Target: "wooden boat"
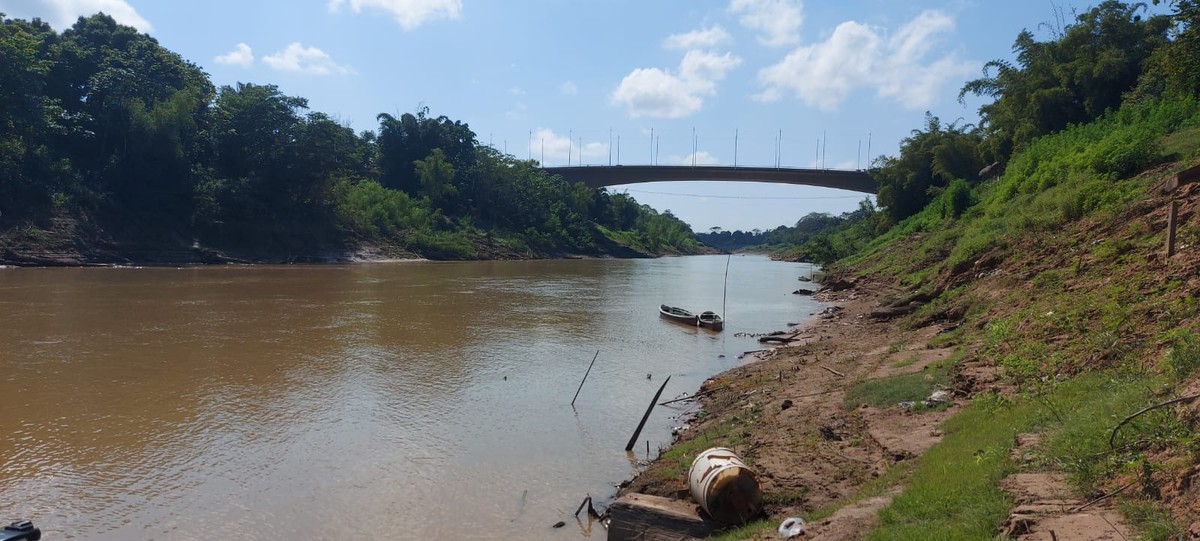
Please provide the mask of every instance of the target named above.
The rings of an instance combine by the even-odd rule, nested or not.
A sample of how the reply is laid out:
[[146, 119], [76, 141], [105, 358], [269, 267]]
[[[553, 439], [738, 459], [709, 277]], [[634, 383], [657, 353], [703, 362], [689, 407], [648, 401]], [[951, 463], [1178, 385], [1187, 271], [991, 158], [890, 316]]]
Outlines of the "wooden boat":
[[690, 311], [677, 307], [670, 306], [663, 304], [660, 307], [660, 316], [675, 322], [691, 325], [698, 325], [698, 317]]
[[706, 311], [697, 315], [685, 309], [662, 304], [660, 307], [660, 316], [666, 319], [683, 324], [703, 327], [718, 331], [723, 329], [723, 320], [721, 316], [711, 311]]
[[723, 330], [723, 318], [714, 312], [710, 311], [704, 311], [697, 318], [698, 325], [707, 328], [717, 331]]

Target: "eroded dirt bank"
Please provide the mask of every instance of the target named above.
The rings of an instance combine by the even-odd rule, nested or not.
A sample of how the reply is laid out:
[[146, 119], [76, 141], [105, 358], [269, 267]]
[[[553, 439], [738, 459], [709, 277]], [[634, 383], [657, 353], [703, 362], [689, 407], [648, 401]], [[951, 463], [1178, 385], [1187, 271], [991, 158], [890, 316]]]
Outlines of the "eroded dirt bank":
[[[862, 280], [846, 290], [817, 293], [826, 309], [785, 337], [797, 339], [789, 345], [757, 354], [755, 360], [712, 378], [696, 393], [697, 400], [676, 407], [692, 416], [688, 426], [679, 431], [676, 443], [622, 490], [687, 499], [686, 470], [696, 450], [718, 445], [731, 447], [759, 472], [769, 518], [805, 515], [819, 509], [845, 506], [867, 481], [882, 474], [892, 464], [914, 458], [939, 440], [938, 424], [957, 410], [967, 388], [978, 388], [990, 384], [990, 371], [960, 372], [951, 406], [914, 413], [901, 408], [845, 405], [845, 392], [853, 383], [890, 375], [925, 372], [933, 364], [951, 357], [951, 348], [930, 348], [927, 341], [944, 329], [940, 324], [913, 330], [902, 329], [894, 320], [876, 317], [881, 301], [896, 291], [889, 283]], [[810, 525], [808, 539], [857, 539], [869, 528], [878, 510], [890, 500], [888, 494], [859, 501], [828, 518]], [[769, 530], [760, 533], [764, 537], [775, 534]]]

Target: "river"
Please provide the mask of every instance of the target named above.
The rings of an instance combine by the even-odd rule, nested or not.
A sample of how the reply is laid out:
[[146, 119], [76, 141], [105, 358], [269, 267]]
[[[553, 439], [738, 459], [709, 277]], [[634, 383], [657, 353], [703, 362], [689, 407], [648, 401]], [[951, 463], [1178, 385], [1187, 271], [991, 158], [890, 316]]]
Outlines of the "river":
[[[739, 353], [760, 347], [754, 339], [734, 333], [774, 331], [817, 310], [812, 299], [791, 294], [810, 266], [751, 256], [703, 256], [646, 260], [580, 260], [446, 263], [416, 262], [338, 266], [220, 266], [185, 268], [0, 268], [0, 519], [30, 518], [50, 539], [554, 539], [605, 538], [603, 527], [584, 528], [570, 515], [588, 492], [603, 504], [615, 493], [614, 485], [636, 473], [637, 464], [668, 443], [680, 409], [656, 407], [631, 457], [623, 450], [651, 398], [667, 376], [672, 376], [661, 401], [695, 391], [708, 376], [740, 364]], [[720, 334], [659, 320], [659, 303], [720, 312], [727, 261], [727, 328]], [[600, 354], [572, 409], [571, 399], [596, 351]]]

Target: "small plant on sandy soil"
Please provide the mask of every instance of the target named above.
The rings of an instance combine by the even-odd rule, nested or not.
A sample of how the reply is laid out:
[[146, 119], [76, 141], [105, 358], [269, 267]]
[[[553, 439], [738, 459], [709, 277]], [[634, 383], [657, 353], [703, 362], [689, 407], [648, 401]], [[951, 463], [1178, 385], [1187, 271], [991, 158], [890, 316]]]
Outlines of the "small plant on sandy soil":
[[1164, 362], [1175, 378], [1181, 380], [1187, 377], [1200, 366], [1200, 341], [1194, 333], [1187, 329], [1176, 329], [1166, 333], [1164, 340], [1172, 345], [1165, 355]]
[[1118, 509], [1132, 524], [1140, 533], [1139, 539], [1146, 541], [1166, 541], [1186, 538], [1186, 533], [1176, 525], [1172, 521], [1169, 513], [1159, 508], [1152, 502], [1143, 500], [1121, 499], [1118, 503]]
[[808, 487], [799, 487], [794, 489], [782, 491], [770, 491], [763, 494], [763, 502], [767, 505], [790, 506], [798, 506], [804, 503], [806, 497], [810, 490]]
[[1059, 268], [1051, 268], [1043, 271], [1034, 277], [1032, 281], [1033, 285], [1039, 289], [1049, 291], [1061, 291], [1065, 283], [1066, 270]]
[[745, 442], [737, 422], [732, 421], [721, 423], [706, 429], [688, 440], [676, 442], [661, 453], [658, 462], [670, 466], [662, 471], [664, 477], [672, 479], [681, 478], [686, 474], [696, 456], [705, 450], [714, 447], [725, 447], [732, 448]]
[[919, 356], [915, 354], [896, 361], [890, 366], [897, 368], [901, 368], [913, 365], [919, 360]]
[[914, 402], [914, 409], [920, 409], [919, 404], [935, 390], [948, 382], [947, 367], [932, 367], [919, 373], [904, 374], [860, 382], [847, 391], [843, 403], [848, 408], [855, 408], [863, 404], [875, 407], [887, 407], [894, 406], [901, 402]]

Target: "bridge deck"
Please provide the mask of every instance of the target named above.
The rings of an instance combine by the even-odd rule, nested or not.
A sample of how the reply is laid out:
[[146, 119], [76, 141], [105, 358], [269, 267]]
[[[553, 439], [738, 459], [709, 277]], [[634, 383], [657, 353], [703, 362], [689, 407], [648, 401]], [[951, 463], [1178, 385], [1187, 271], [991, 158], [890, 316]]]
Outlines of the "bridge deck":
[[730, 181], [783, 183], [840, 189], [875, 194], [879, 186], [865, 171], [855, 171], [785, 168], [715, 166], [636, 166], [594, 166], [548, 167], [543, 170], [560, 175], [568, 182], [581, 182], [590, 187], [597, 188], [616, 185], [664, 181]]

